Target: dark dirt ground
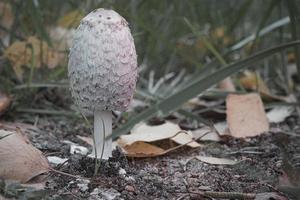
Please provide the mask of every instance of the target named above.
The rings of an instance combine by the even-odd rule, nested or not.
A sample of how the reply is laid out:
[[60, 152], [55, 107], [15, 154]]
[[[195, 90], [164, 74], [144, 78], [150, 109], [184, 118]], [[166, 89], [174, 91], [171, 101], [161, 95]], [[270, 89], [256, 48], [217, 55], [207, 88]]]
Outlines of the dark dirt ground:
[[[89, 146], [74, 135], [90, 136], [90, 131], [81, 120], [48, 118], [40, 121], [37, 126], [41, 129], [40, 134], [28, 134], [32, 143], [46, 155], [53, 155], [69, 159], [67, 163], [62, 166], [55, 166], [57, 170], [82, 177], [77, 178], [53, 172], [48, 176], [46, 184], [46, 192], [42, 195], [48, 199], [145, 199], [215, 199], [208, 196], [199, 195], [199, 192], [207, 191], [224, 192], [257, 193], [275, 192], [281, 196], [285, 196], [291, 199], [296, 199], [299, 191], [300, 174], [296, 170], [300, 168], [300, 123], [298, 118], [292, 116], [283, 123], [272, 126], [271, 132], [251, 139], [244, 140], [229, 138], [223, 138], [222, 142], [205, 142], [203, 148], [193, 149], [185, 147], [160, 157], [139, 159], [133, 158], [127, 158], [118, 150], [114, 151], [113, 158], [108, 161], [102, 161], [98, 176], [93, 176], [94, 170], [94, 160], [81, 155], [70, 155], [70, 146], [61, 141], [68, 140], [86, 147]], [[236, 159], [239, 163], [231, 166], [206, 164], [194, 158], [199, 155]], [[284, 177], [292, 182], [296, 188], [291, 192], [284, 192], [278, 191], [279, 185], [279, 177]], [[260, 197], [257, 199], [273, 199]]]

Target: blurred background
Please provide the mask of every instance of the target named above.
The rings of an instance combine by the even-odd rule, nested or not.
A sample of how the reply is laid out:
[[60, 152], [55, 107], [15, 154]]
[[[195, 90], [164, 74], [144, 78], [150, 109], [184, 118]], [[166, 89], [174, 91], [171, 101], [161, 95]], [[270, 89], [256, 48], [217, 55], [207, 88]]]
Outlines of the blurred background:
[[[26, 1], [12, 0], [8, 1], [0, 0], [0, 91], [2, 96], [7, 96], [11, 100], [10, 111], [5, 117], [12, 118], [18, 113], [27, 113], [54, 115], [74, 115], [70, 93], [68, 89], [67, 68], [67, 57], [73, 34], [81, 19], [90, 12], [99, 7], [110, 8], [121, 14], [129, 23], [136, 45], [140, 74], [133, 109], [137, 107], [148, 107], [165, 98], [179, 92], [184, 88], [188, 90], [188, 85], [203, 78], [229, 64], [238, 61], [264, 49], [297, 39], [297, 30], [289, 16], [295, 15], [298, 6], [296, 1], [270, 0], [191, 0], [187, 1], [175, 0], [153, 0], [149, 1], [137, 0], [116, 1], [112, 0], [67, 0], [63, 1], [57, 0], [30, 0]], [[240, 71], [227, 80], [231, 86], [225, 85], [209, 90], [201, 94], [214, 98], [223, 98], [228, 91], [243, 92], [250, 90], [261, 92], [274, 99], [278, 96], [287, 96], [296, 91], [298, 80], [296, 63], [297, 57], [293, 48], [281, 50], [272, 56], [264, 58], [261, 62], [251, 61], [248, 65], [253, 70]], [[172, 108], [178, 108], [182, 104], [170, 101]], [[34, 119], [21, 115], [27, 120], [31, 121]], [[188, 108], [185, 116], [190, 116]], [[187, 96], [187, 103], [191, 96]]]

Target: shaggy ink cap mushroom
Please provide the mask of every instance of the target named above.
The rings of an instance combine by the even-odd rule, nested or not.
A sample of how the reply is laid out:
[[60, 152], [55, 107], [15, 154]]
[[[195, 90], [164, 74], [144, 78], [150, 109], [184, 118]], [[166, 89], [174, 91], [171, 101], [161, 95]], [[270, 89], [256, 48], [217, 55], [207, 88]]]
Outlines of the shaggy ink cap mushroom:
[[96, 111], [110, 110], [123, 111], [127, 109], [132, 98], [135, 89], [137, 78], [137, 57], [134, 42], [126, 20], [113, 10], [108, 10], [101, 8], [92, 12], [83, 18], [75, 34], [70, 52], [68, 66], [70, 83], [72, 90], [72, 95], [81, 111], [86, 114], [91, 114]]
[[112, 117], [111, 110], [121, 111], [125, 111], [128, 107], [133, 96], [136, 84], [138, 74], [137, 69], [137, 57], [133, 38], [126, 20], [113, 10], [108, 10], [101, 8], [90, 13], [82, 19], [80, 24], [76, 31], [70, 51], [68, 67], [68, 73], [70, 81], [71, 92], [74, 99], [81, 112], [85, 114], [94, 114], [94, 139], [96, 148], [93, 151], [92, 156], [96, 156], [101, 159], [101, 153], [104, 146], [103, 157], [105, 160], [111, 156], [112, 146], [111, 136], [104, 143], [104, 138], [111, 135], [112, 129]]

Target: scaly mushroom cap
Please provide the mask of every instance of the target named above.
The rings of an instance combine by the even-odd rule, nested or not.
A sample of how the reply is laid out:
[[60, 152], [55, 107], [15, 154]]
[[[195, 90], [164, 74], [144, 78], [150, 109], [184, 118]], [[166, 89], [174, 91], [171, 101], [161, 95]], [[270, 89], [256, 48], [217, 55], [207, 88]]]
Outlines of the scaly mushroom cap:
[[100, 8], [90, 13], [82, 19], [80, 24], [76, 31], [73, 41], [69, 56], [68, 71], [72, 96], [82, 112], [89, 114], [96, 111], [109, 110], [125, 111], [128, 107], [133, 95], [135, 89], [137, 78], [137, 57], [133, 39], [127, 21], [113, 10], [108, 10]]

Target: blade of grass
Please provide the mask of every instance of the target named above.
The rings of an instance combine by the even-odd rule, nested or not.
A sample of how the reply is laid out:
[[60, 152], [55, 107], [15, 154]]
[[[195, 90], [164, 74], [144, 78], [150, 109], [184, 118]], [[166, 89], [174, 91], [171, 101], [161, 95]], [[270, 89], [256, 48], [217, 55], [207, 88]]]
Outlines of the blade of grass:
[[63, 84], [47, 83], [32, 83], [28, 86], [27, 84], [23, 84], [15, 86], [14, 88], [15, 90], [26, 89], [29, 87], [30, 88], [67, 88], [68, 90], [69, 85], [67, 84]]
[[29, 1], [28, 2], [28, 9], [27, 11], [31, 19], [31, 21], [33, 24], [36, 32], [37, 32], [41, 39], [44, 39], [50, 47], [52, 47], [52, 43], [50, 38], [45, 28], [45, 26], [43, 22], [43, 17], [41, 12], [40, 11], [41, 8], [36, 5], [33, 0]]
[[[289, 13], [291, 21], [291, 29], [293, 40], [295, 40], [300, 39], [300, 2], [295, 0], [287, 0], [285, 1], [288, 8]], [[296, 61], [298, 76], [299, 81], [300, 79], [300, 47], [296, 46], [295, 49]]]
[[226, 61], [225, 60], [222, 56], [215, 48], [205, 37], [204, 35], [203, 35], [198, 31], [196, 29], [187, 18], [183, 18], [184, 22], [186, 23], [193, 33], [195, 35], [199, 38], [197, 39], [201, 39], [206, 47], [216, 58], [222, 65], [227, 65]]
[[36, 114], [53, 115], [61, 115], [73, 117], [79, 118], [81, 116], [77, 113], [71, 112], [72, 111], [56, 110], [39, 109], [32, 109], [28, 108], [30, 109], [24, 108], [20, 108], [16, 109], [16, 112], [23, 113], [31, 113]]
[[[286, 25], [290, 23], [290, 19], [289, 17], [285, 17], [281, 19], [276, 21], [273, 23], [265, 27], [259, 32], [259, 36], [263, 36], [267, 34], [272, 32], [274, 30], [281, 27]], [[234, 51], [239, 49], [243, 47], [248, 44], [248, 43], [253, 41], [255, 38], [255, 34], [251, 34], [251, 35], [242, 40], [231, 47], [230, 46], [230, 50]]]
[[176, 93], [157, 103], [146, 110], [138, 114], [133, 117], [126, 123], [120, 128], [113, 132], [112, 137], [115, 138], [130, 131], [131, 128], [140, 121], [147, 120], [156, 115], [156, 114], [164, 116], [177, 109], [185, 102], [190, 99], [198, 95], [205, 90], [227, 77], [245, 68], [250, 65], [252, 65], [257, 62], [267, 57], [284, 49], [288, 48], [293, 47], [300, 44], [300, 41], [295, 41], [293, 42], [287, 43], [271, 48], [261, 51], [249, 57], [237, 62], [231, 64], [209, 75], [202, 79], [196, 81], [192, 84], [183, 89]]
[[234, 18], [232, 22], [228, 27], [229, 27], [226, 32], [228, 33], [226, 34], [231, 34], [232, 32], [239, 23], [246, 15], [251, 7], [251, 6], [253, 2], [253, 0], [249, 0], [245, 1], [243, 5], [240, 8], [237, 14]]
[[270, 1], [269, 5], [266, 11], [263, 15], [259, 23], [257, 30], [255, 34], [255, 37], [251, 46], [250, 52], [252, 53], [254, 50], [259, 38], [259, 34], [261, 31], [263, 27], [264, 26], [271, 15], [275, 7], [278, 3], [281, 3], [277, 0], [273, 0], [271, 1]]
[[13, 134], [8, 134], [3, 136], [2, 137], [1, 135], [0, 140], [5, 138], [6, 137], [10, 136], [11, 135]]

